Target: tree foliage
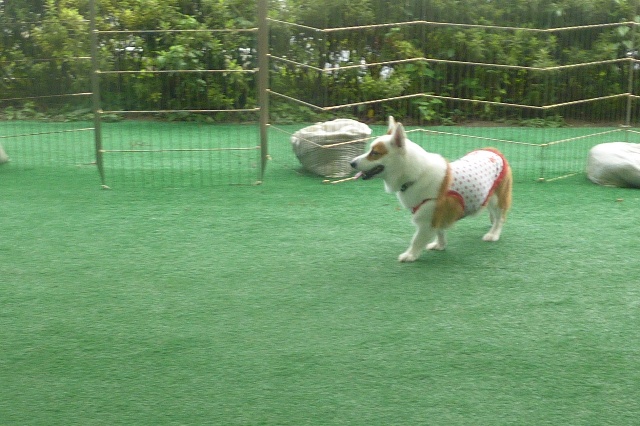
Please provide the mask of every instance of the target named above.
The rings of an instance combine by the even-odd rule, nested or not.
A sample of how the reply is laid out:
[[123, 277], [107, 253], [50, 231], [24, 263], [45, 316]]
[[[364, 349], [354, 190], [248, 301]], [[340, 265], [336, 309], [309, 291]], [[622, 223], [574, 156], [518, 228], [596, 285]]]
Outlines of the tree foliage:
[[[378, 0], [270, 0], [271, 50], [274, 59], [272, 63], [271, 83], [273, 90], [315, 105], [324, 106], [357, 103], [418, 93], [488, 102], [475, 104], [446, 102], [437, 97], [359, 106], [348, 110], [353, 115], [377, 119], [392, 112], [430, 122], [455, 121], [470, 115], [491, 119], [496, 117], [495, 103], [543, 105], [625, 92], [631, 66], [618, 62], [549, 72], [503, 66], [544, 68], [617, 59], [636, 54], [636, 30], [628, 24], [593, 28], [588, 25], [636, 20], [636, 0], [401, 0], [394, 2]], [[242, 0], [97, 0], [101, 83], [105, 110], [202, 110], [249, 109], [256, 106], [256, 76], [250, 72], [256, 68], [256, 33], [252, 31], [213, 31], [209, 30], [250, 29], [256, 26], [256, 1]], [[41, 98], [47, 101], [29, 101], [34, 110], [69, 108], [61, 94], [90, 92], [89, 0], [0, 0], [0, 111], [18, 107], [19, 98]], [[275, 103], [272, 113], [283, 118], [310, 119], [309, 111], [296, 106]], [[327, 32], [304, 28], [337, 28], [422, 20], [433, 24], [393, 25]], [[569, 30], [544, 32], [531, 30], [561, 27], [582, 27]], [[295, 23], [302, 26], [283, 25], [280, 21]], [[445, 22], [468, 25], [436, 25]]]

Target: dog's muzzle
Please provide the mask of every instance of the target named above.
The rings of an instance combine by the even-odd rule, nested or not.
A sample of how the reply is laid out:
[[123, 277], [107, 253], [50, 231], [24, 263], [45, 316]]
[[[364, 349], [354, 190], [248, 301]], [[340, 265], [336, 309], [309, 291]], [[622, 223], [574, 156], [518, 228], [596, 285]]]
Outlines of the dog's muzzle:
[[[367, 180], [372, 178], [383, 171], [384, 171], [384, 166], [382, 165], [378, 165], [367, 171], [361, 171], [356, 175], [356, 179], [358, 178], [362, 178], [363, 180]], [[357, 165], [357, 162], [353, 161], [352, 163], [351, 161], [351, 165], [354, 169]]]

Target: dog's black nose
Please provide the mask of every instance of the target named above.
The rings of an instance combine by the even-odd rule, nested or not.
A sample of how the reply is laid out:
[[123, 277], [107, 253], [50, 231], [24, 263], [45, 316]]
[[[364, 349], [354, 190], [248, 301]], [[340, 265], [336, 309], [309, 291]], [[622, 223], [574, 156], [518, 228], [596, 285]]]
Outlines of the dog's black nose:
[[357, 164], [357, 163], [355, 160], [350, 162], [350, 166], [353, 168], [356, 168]]

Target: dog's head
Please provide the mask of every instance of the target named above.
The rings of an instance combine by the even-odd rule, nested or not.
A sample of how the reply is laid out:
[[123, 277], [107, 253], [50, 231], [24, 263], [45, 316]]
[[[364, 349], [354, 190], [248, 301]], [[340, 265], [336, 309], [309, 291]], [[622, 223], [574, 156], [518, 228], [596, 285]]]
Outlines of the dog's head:
[[387, 169], [398, 156], [404, 154], [406, 143], [406, 135], [403, 127], [401, 123], [396, 123], [393, 117], [390, 115], [388, 131], [386, 135], [376, 138], [371, 144], [369, 149], [366, 153], [354, 158], [349, 164], [358, 171], [355, 178], [361, 178], [364, 180], [370, 179], [376, 176], [384, 177], [386, 173]]

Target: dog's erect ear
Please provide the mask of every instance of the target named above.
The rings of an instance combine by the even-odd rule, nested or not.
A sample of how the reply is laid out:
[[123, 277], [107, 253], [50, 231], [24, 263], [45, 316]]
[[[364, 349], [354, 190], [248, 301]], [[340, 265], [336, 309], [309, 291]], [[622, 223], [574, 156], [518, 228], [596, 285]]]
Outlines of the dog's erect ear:
[[392, 134], [396, 126], [396, 122], [393, 116], [389, 116], [388, 119], [388, 129], [387, 134]]
[[403, 148], [405, 145], [406, 136], [404, 128], [402, 124], [401, 123], [397, 123], [392, 133], [391, 132], [393, 146], [394, 145], [398, 148]]

